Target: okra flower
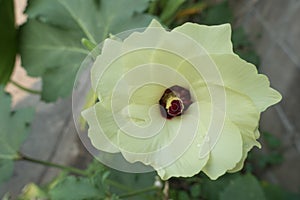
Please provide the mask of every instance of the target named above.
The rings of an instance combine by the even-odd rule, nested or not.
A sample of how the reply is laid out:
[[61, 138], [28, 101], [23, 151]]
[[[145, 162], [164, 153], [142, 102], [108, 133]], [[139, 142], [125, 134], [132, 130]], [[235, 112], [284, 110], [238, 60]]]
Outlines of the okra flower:
[[280, 101], [281, 97], [279, 93], [271, 88], [267, 77], [258, 73], [255, 66], [243, 60], [233, 52], [231, 40], [231, 28], [229, 24], [214, 26], [207, 26], [190, 23], [186, 23], [170, 31], [165, 30], [157, 21], [153, 20], [151, 24], [142, 32], [134, 32], [124, 39], [106, 39], [103, 44], [101, 55], [98, 56], [91, 70], [91, 76], [92, 88], [99, 100], [95, 105], [83, 111], [82, 115], [87, 121], [89, 126], [88, 135], [95, 148], [110, 153], [120, 153], [130, 163], [141, 162], [154, 168], [162, 179], [167, 179], [171, 177], [187, 177], [192, 176], [202, 171], [208, 175], [211, 179], [215, 179], [227, 172], [234, 172], [241, 169], [249, 151], [254, 146], [260, 147], [258, 125], [260, 113], [270, 106]]

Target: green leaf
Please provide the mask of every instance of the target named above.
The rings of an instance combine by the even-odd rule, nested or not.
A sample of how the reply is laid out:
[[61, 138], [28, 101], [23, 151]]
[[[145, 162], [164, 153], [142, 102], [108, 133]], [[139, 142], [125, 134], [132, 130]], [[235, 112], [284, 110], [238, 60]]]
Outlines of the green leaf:
[[104, 40], [110, 33], [115, 34], [130, 29], [147, 26], [153, 17], [142, 13], [148, 6], [149, 0], [124, 0], [120, 1], [114, 0], [54, 0], [50, 1], [46, 0], [30, 0], [26, 12], [28, 15], [29, 21], [21, 28], [20, 39], [20, 48], [22, 64], [30, 76], [42, 76], [43, 86], [42, 99], [46, 101], [54, 101], [59, 97], [66, 97], [71, 93], [76, 73], [82, 61], [89, 53], [81, 43], [82, 38], [86, 38], [92, 42], [97, 44]]
[[263, 191], [258, 181], [253, 175], [249, 174], [246, 174], [248, 175], [238, 177], [230, 182], [230, 183], [227, 187], [220, 195], [220, 200], [243, 199], [244, 200], [264, 200], [266, 199], [264, 195]]
[[116, 194], [112, 194], [107, 200], [120, 200], [120, 199]]
[[272, 134], [267, 132], [263, 132], [263, 134], [262, 135], [264, 140], [267, 144], [269, 148], [275, 150], [279, 148], [280, 148], [281, 144], [281, 141], [273, 135]]
[[166, 23], [173, 17], [175, 17], [175, 14], [176, 12], [180, 7], [186, 0], [168, 0], [167, 4], [166, 5], [163, 10], [162, 14], [161, 14], [160, 18], [162, 22]]
[[73, 176], [68, 176], [53, 186], [49, 192], [49, 196], [50, 195], [52, 200], [64, 200], [69, 199], [76, 200], [91, 199], [95, 198], [100, 199], [105, 197], [105, 194], [103, 190], [99, 190], [96, 188], [94, 186], [90, 181], [88, 178], [81, 178], [83, 177], [78, 178]]
[[5, 159], [0, 159], [0, 185], [1, 187], [1, 183], [5, 182], [7, 180], [12, 176], [13, 172], [13, 162], [14, 161]]
[[191, 188], [190, 190], [191, 194], [191, 196], [195, 198], [200, 196], [201, 192], [201, 185], [199, 184], [194, 184]]
[[152, 186], [154, 186], [153, 185], [155, 181], [155, 173], [143, 173], [137, 174], [122, 172], [115, 170], [111, 170], [110, 179], [129, 187], [134, 190], [136, 190], [146, 188]]
[[110, 171], [107, 170], [103, 164], [96, 160], [94, 160], [88, 167], [88, 169], [86, 170], [89, 174], [90, 182], [93, 184], [95, 188], [101, 189], [105, 191], [108, 191], [109, 189], [109, 185], [104, 183], [110, 174]]
[[178, 200], [186, 200], [190, 199], [189, 195], [185, 192], [184, 191], [180, 191], [178, 194]]
[[220, 3], [212, 6], [208, 8], [204, 15], [203, 23], [207, 24], [208, 25], [222, 24], [231, 22], [233, 18], [233, 15], [228, 3], [228, 1], [224, 1]]
[[10, 112], [10, 107], [11, 99], [9, 95], [4, 93], [3, 88], [0, 88], [0, 111], [1, 109], [0, 116], [0, 159], [14, 159], [18, 156], [17, 152], [20, 146], [27, 136], [29, 129], [29, 124], [33, 118], [33, 108], [26, 108], [18, 110], [14, 112]]
[[256, 52], [255, 52], [251, 42], [249, 40], [247, 35], [242, 27], [240, 27], [235, 29], [234, 29], [232, 33], [232, 39], [234, 50], [241, 58], [246, 60], [247, 61], [252, 63], [257, 66], [258, 66], [260, 62], [259, 57]]
[[10, 177], [13, 168], [13, 164], [12, 160], [18, 158], [18, 151], [22, 143], [25, 139], [29, 130], [29, 124], [33, 118], [33, 113], [34, 113], [32, 108], [28, 108], [22, 109], [12, 112], [10, 111], [11, 98], [8, 94], [4, 92], [4, 88], [0, 86], [0, 111], [1, 109], [0, 116], [0, 151], [0, 183]]
[[253, 49], [241, 50], [238, 49], [234, 51], [243, 59], [253, 64], [257, 67], [259, 66], [260, 62], [259, 56], [257, 54]]
[[[156, 173], [153, 172], [149, 173], [137, 174], [121, 172], [116, 170], [112, 170], [110, 171], [111, 173], [109, 179], [113, 181], [123, 185], [124, 186], [124, 190], [121, 190], [115, 187], [112, 187], [111, 190], [114, 193], [119, 194], [123, 194], [124, 192], [125, 188], [128, 191], [133, 191], [142, 189], [150, 187], [152, 187], [155, 181], [155, 179]], [[150, 195], [154, 193], [145, 193], [145, 195], [141, 195], [134, 197], [129, 198], [132, 200], [146, 199], [146, 195], [148, 198]]]
[[239, 28], [234, 29], [232, 33], [232, 38], [233, 46], [234, 48], [238, 48], [243, 46], [247, 46], [251, 45], [250, 41], [249, 41], [247, 36], [243, 27], [239, 27]]
[[239, 177], [239, 174], [235, 173], [237, 174], [226, 174], [216, 180], [211, 180], [207, 177], [205, 176], [201, 177], [202, 181], [203, 181], [201, 185], [203, 194], [201, 195], [203, 196], [207, 199], [212, 200], [219, 200], [219, 194], [227, 187], [229, 183], [237, 177]]
[[6, 84], [9, 80], [14, 67], [16, 51], [16, 30], [15, 26], [14, 9], [14, 1], [12, 0], [0, 0], [0, 55], [0, 84]]
[[88, 168], [87, 166], [86, 172], [92, 176], [98, 172], [102, 172], [106, 171], [106, 169], [105, 165], [104, 165], [96, 159], [94, 159], [90, 164], [89, 162]]
[[284, 189], [276, 185], [273, 185], [266, 182], [263, 182], [262, 185], [262, 187], [264, 191], [266, 198], [266, 199], [271, 200], [282, 200], [286, 199], [291, 200], [298, 200], [300, 199], [300, 195], [298, 192], [298, 194], [285, 191]]

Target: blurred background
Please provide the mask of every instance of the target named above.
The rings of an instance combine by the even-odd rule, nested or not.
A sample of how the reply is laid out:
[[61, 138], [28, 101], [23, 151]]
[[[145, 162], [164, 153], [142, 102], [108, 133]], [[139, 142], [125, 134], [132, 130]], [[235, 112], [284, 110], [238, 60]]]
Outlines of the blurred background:
[[270, 108], [262, 114], [261, 121], [261, 130], [266, 131], [275, 135], [279, 138], [282, 144], [280, 150], [283, 155], [283, 162], [279, 165], [267, 171], [264, 175], [266, 178], [293, 190], [299, 190], [300, 182], [300, 115], [300, 90], [299, 86], [300, 82], [300, 22], [297, 20], [300, 19], [300, 1], [296, 0], [289, 0], [285, 1], [277, 0], [239, 0], [230, 2], [233, 7], [236, 23], [242, 25], [253, 43], [254, 47], [260, 58], [259, 70], [270, 78], [271, 85], [282, 93], [283, 99], [280, 104]]
[[[232, 21], [233, 28], [242, 27], [242, 31], [237, 32], [235, 39], [241, 44], [235, 48], [243, 53], [245, 57], [257, 64], [260, 72], [266, 74], [270, 79], [271, 85], [281, 93], [283, 97], [281, 103], [270, 108], [262, 114], [260, 130], [265, 133], [261, 140], [265, 144], [261, 150], [256, 150], [248, 157], [256, 166], [254, 173], [258, 175], [264, 180], [280, 185], [284, 188], [294, 192], [299, 192], [300, 188], [300, 88], [300, 0], [231, 0], [226, 3], [232, 12], [229, 16]], [[53, 103], [45, 103], [36, 95], [30, 95], [9, 82], [5, 89], [12, 95], [14, 108], [30, 106], [35, 106], [36, 110], [35, 118], [32, 124], [32, 129], [28, 138], [22, 146], [21, 151], [36, 158], [84, 168], [92, 159], [79, 140], [74, 125], [71, 106], [71, 97], [60, 99]], [[21, 161], [16, 163], [13, 177], [0, 188], [0, 197], [7, 191], [17, 195], [28, 182], [34, 182], [38, 184], [44, 184], [48, 182], [57, 174], [59, 170]], [[11, 79], [16, 81], [29, 88], [41, 90], [41, 78], [32, 78], [27, 76], [25, 70], [21, 67], [19, 55], [17, 56], [14, 71]], [[26, 17], [23, 13], [26, 6], [26, 0], [15, 0], [16, 23], [20, 25], [26, 21]], [[216, 19], [223, 8], [214, 10]], [[224, 1], [208, 1], [212, 4], [220, 4]], [[181, 23], [181, 21], [170, 23], [171, 27]], [[250, 51], [243, 50], [245, 42]], [[189, 18], [197, 22], [197, 15]], [[243, 36], [247, 34], [247, 39]]]

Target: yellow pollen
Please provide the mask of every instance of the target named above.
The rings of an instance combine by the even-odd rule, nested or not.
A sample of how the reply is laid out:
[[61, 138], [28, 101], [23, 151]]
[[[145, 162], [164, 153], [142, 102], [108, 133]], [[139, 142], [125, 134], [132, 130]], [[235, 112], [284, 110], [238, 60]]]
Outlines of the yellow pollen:
[[166, 105], [166, 109], [169, 110], [172, 105], [172, 102], [175, 101], [179, 101], [180, 102], [180, 106], [181, 110], [180, 112], [182, 112], [184, 109], [184, 105], [181, 99], [176, 96], [172, 96], [170, 95], [167, 100]]

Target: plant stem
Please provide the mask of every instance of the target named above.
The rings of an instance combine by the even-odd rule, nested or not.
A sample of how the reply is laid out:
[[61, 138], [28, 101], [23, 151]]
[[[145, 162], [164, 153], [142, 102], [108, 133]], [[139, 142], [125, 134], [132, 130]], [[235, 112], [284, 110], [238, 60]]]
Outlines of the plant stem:
[[66, 166], [54, 163], [53, 163], [46, 161], [36, 159], [20, 154], [18, 160], [23, 160], [39, 164], [46, 166], [53, 167], [67, 171], [73, 173], [84, 176], [88, 175], [88, 173], [84, 171], [77, 168], [69, 167], [71, 166]]
[[9, 80], [9, 82], [13, 84], [15, 86], [22, 90], [32, 94], [39, 95], [41, 94], [41, 91], [39, 91], [27, 88], [12, 80]]
[[155, 191], [157, 191], [159, 188], [155, 186], [151, 186], [153, 187], [150, 187], [139, 190], [127, 193], [127, 194], [120, 195], [119, 198], [126, 198], [134, 196], [148, 192]]
[[83, 45], [87, 50], [91, 51], [98, 46], [89, 40], [85, 38], [82, 38], [81, 42]]
[[157, 8], [158, 0], [152, 0], [150, 3], [148, 11], [149, 14], [155, 15], [156, 13]]
[[175, 18], [179, 19], [182, 18], [196, 14], [202, 13], [208, 6], [207, 3], [203, 2], [198, 2], [200, 3], [195, 4], [192, 6], [179, 11], [176, 15]]
[[97, 45], [89, 40], [85, 38], [82, 38], [81, 42], [82, 44], [86, 49], [90, 51], [90, 55], [91, 55], [93, 59], [97, 59], [96, 58], [101, 52], [101, 51], [98, 47], [97, 49]]

